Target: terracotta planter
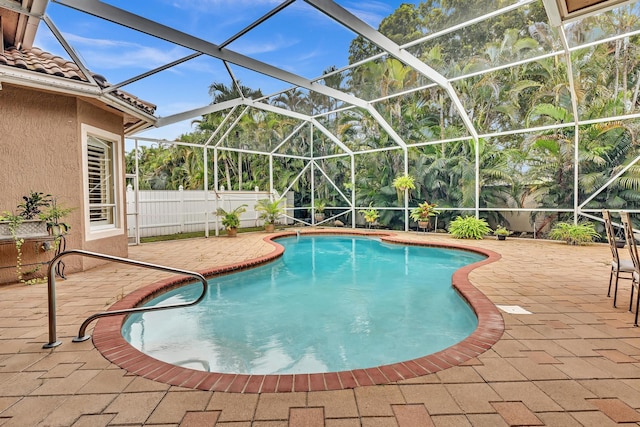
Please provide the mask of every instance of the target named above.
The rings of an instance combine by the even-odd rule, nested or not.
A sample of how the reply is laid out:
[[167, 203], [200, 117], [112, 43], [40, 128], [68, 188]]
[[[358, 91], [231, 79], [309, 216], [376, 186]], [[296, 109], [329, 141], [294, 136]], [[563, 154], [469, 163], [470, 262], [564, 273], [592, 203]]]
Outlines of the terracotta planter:
[[230, 228], [226, 230], [227, 232], [227, 236], [230, 237], [236, 237], [237, 235], [237, 228]]
[[426, 229], [429, 228], [429, 221], [418, 221], [418, 227], [422, 229]]
[[265, 224], [265, 231], [269, 233], [273, 233], [275, 230], [275, 224]]

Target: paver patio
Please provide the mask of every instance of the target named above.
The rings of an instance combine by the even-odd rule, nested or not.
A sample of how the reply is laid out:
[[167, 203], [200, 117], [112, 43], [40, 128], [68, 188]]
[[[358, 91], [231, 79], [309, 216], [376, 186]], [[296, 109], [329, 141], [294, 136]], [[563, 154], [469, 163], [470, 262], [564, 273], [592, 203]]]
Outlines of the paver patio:
[[[259, 427], [300, 426], [318, 427], [385, 426], [411, 427], [456, 425], [493, 426], [507, 425], [596, 426], [640, 424], [640, 328], [633, 328], [633, 315], [628, 311], [629, 281], [621, 281], [617, 308], [613, 308], [611, 298], [607, 298], [610, 252], [606, 245], [572, 247], [556, 242], [513, 239], [504, 240], [455, 241], [448, 236], [419, 233], [398, 233], [402, 238], [431, 242], [452, 242], [489, 249], [503, 255], [500, 260], [471, 271], [470, 281], [496, 304], [520, 306], [533, 314], [503, 314], [506, 328], [502, 337], [490, 350], [455, 367], [392, 384], [331, 391], [251, 394], [212, 392], [172, 386], [133, 375], [106, 360], [91, 342], [71, 343], [81, 322], [89, 315], [106, 309], [132, 291], [169, 276], [164, 273], [111, 264], [82, 273], [70, 274], [67, 280], [58, 280], [58, 337], [64, 344], [50, 351], [41, 348], [48, 341], [46, 285], [12, 285], [0, 287], [0, 426], [117, 426], [130, 425]], [[130, 258], [192, 270], [207, 270], [217, 266], [247, 261], [270, 253], [274, 247], [263, 241], [264, 233], [247, 233], [232, 239], [222, 237], [147, 244], [130, 248]]]

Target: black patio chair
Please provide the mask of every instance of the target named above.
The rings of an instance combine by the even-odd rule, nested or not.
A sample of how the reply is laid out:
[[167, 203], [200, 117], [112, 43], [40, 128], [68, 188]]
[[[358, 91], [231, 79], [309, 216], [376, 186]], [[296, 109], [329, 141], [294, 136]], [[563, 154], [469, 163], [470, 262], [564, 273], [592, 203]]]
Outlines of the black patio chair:
[[634, 289], [636, 292], [636, 308], [634, 326], [638, 327], [638, 313], [640, 310], [640, 260], [637, 249], [637, 245], [629, 212], [621, 212], [621, 219], [624, 227], [626, 240], [634, 267], [629, 308], [630, 311], [633, 311]]
[[604, 221], [605, 229], [609, 245], [612, 253], [611, 270], [607, 297], [610, 297], [611, 289], [615, 275], [615, 281], [613, 302], [613, 306], [616, 307], [618, 286], [618, 282], [620, 278], [632, 280], [633, 278], [634, 266], [631, 259], [622, 259], [619, 257], [618, 248], [616, 244], [616, 235], [612, 221], [610, 212], [607, 210], [603, 210], [602, 213]]

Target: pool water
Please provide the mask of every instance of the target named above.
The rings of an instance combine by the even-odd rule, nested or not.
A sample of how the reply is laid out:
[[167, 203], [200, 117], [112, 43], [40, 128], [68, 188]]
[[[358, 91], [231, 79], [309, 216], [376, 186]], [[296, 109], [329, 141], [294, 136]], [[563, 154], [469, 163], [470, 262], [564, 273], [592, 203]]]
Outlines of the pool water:
[[[302, 236], [277, 240], [285, 247], [284, 256], [267, 265], [211, 279], [209, 292], [204, 302], [189, 308], [157, 311], [129, 316], [123, 328], [123, 335], [134, 347], [159, 360], [189, 368], [225, 373], [270, 374], [331, 372], [378, 366], [418, 358], [446, 348], [464, 339], [476, 329], [477, 317], [451, 286], [451, 274], [462, 266], [484, 259], [482, 255], [460, 250], [386, 244], [376, 239], [346, 236]], [[196, 284], [173, 290], [151, 301], [147, 305], [171, 304], [193, 300], [200, 294], [202, 285]]]

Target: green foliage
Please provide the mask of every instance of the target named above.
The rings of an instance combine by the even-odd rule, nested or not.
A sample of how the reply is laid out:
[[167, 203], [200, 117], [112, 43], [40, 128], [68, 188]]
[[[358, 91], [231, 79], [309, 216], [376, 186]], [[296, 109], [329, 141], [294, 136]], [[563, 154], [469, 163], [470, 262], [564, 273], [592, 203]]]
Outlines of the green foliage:
[[430, 217], [434, 216], [440, 213], [436, 208], [438, 204], [434, 203], [430, 203], [426, 201], [420, 204], [416, 207], [411, 210], [410, 214], [410, 218], [416, 222], [429, 221]]
[[230, 211], [227, 211], [222, 208], [218, 208], [216, 212], [216, 216], [222, 217], [221, 221], [224, 227], [228, 230], [234, 228], [238, 228], [240, 225], [240, 215], [246, 211], [246, 204], [243, 204]]
[[415, 181], [413, 177], [407, 174], [399, 176], [394, 179], [392, 184], [397, 190], [402, 191], [407, 190], [411, 190], [415, 189]]
[[[25, 240], [18, 234], [20, 226], [24, 221], [38, 219], [41, 221], [46, 221], [48, 226], [49, 220], [58, 222], [63, 216], [68, 214], [72, 209], [58, 206], [55, 200], [51, 195], [36, 191], [30, 191], [28, 195], [22, 197], [22, 202], [17, 205], [17, 213], [12, 213], [6, 210], [0, 214], [0, 221], [7, 221], [10, 233], [16, 248], [16, 277], [18, 282], [29, 285], [41, 282], [42, 278], [25, 279], [24, 275], [37, 272], [40, 268], [40, 265], [31, 271], [24, 271], [23, 266], [23, 247]], [[68, 224], [62, 224], [64, 231], [68, 230]], [[59, 240], [56, 239], [55, 244], [59, 245]]]
[[26, 219], [21, 215], [12, 213], [8, 211], [3, 211], [5, 212], [0, 213], [0, 221], [4, 221], [8, 222], [8, 227], [10, 232], [15, 238], [18, 228], [22, 222]]
[[405, 190], [406, 191], [407, 189], [409, 193], [416, 188], [415, 180], [411, 175], [405, 174], [395, 178], [392, 183], [392, 186], [397, 190], [397, 195], [398, 203], [401, 203], [403, 199]]
[[322, 214], [326, 208], [326, 202], [323, 200], [319, 199], [315, 199], [314, 202], [314, 207], [315, 213], [320, 214]]
[[21, 214], [16, 215], [4, 210], [0, 216], [0, 221], [7, 221], [9, 230], [15, 245], [17, 254], [15, 269], [18, 282], [30, 284], [23, 279], [22, 257], [23, 257], [22, 247], [24, 243], [24, 239], [18, 236], [18, 229], [25, 219]]
[[506, 228], [502, 226], [497, 226], [495, 230], [493, 232], [494, 235], [499, 236], [508, 236], [510, 235], [510, 231]]
[[369, 227], [380, 217], [378, 210], [372, 207], [372, 204], [370, 204], [368, 209], [364, 209], [359, 211], [359, 213], [363, 215], [365, 221]]
[[52, 198], [50, 206], [46, 208], [39, 215], [40, 220], [47, 222], [47, 229], [51, 231], [54, 227], [59, 227], [62, 234], [68, 232], [71, 227], [68, 223], [61, 221], [75, 209], [73, 208], [65, 207], [59, 204], [56, 198]]
[[275, 224], [277, 218], [285, 211], [281, 206], [283, 199], [271, 201], [270, 199], [260, 199], [254, 207], [255, 211], [260, 212], [259, 218], [264, 220], [266, 224]]
[[[479, 134], [486, 135], [515, 129], [513, 134], [484, 137], [474, 141], [446, 91], [436, 86], [413, 90], [426, 84], [424, 76], [396, 59], [380, 57], [339, 73], [330, 66], [319, 83], [367, 100], [377, 99], [375, 109], [409, 146], [405, 154], [366, 108], [339, 109], [340, 100], [294, 88], [263, 100], [282, 109], [319, 115], [316, 120], [355, 153], [355, 181], [352, 187], [349, 157], [332, 157], [345, 152], [317, 129], [309, 129], [297, 120], [273, 112], [228, 110], [207, 114], [197, 121], [197, 130], [179, 139], [202, 146], [212, 137], [209, 146], [239, 148], [248, 143], [256, 151], [279, 153], [272, 158], [275, 189], [290, 188], [295, 192], [294, 206], [310, 206], [312, 192], [331, 206], [340, 206], [353, 195], [358, 206], [395, 207], [404, 195], [392, 182], [408, 168], [415, 185], [411, 195], [421, 201], [426, 194], [441, 207], [522, 208], [528, 200], [541, 207], [573, 209], [575, 194], [580, 201], [590, 199], [585, 208], [640, 209], [640, 165], [631, 165], [640, 153], [639, 122], [631, 117], [638, 112], [639, 35], [630, 35], [627, 43], [608, 43], [571, 51], [580, 120], [629, 115], [629, 119], [578, 126], [555, 127], [575, 121], [566, 63], [554, 56], [520, 64], [521, 60], [559, 49], [548, 23], [542, 2], [533, 2], [481, 22], [411, 46], [411, 53], [449, 78]], [[204, 184], [203, 148], [165, 145], [161, 148], [141, 147], [137, 154], [127, 156], [128, 171], [137, 155], [140, 161], [140, 188], [167, 189], [202, 189]], [[380, 22], [380, 32], [401, 45], [468, 20], [469, 6], [462, 0], [447, 1], [425, 0], [417, 4], [403, 4]], [[218, 149], [218, 181], [229, 190], [269, 187], [268, 156], [245, 154]], [[622, 34], [637, 18], [637, 6], [624, 6], [614, 13], [590, 17], [588, 24], [574, 27], [570, 36], [588, 40], [596, 34]], [[352, 64], [382, 51], [372, 43], [356, 36], [349, 51]], [[236, 84], [213, 83], [209, 89], [213, 104], [238, 96]], [[551, 212], [532, 215], [539, 232], [555, 221], [567, 220], [571, 214]], [[380, 221], [397, 230], [404, 227], [404, 216], [391, 209], [380, 209]], [[318, 172], [302, 171], [310, 154], [333, 184]], [[488, 212], [489, 223], [506, 223], [499, 210]], [[502, 8], [507, 1], [486, 1], [486, 11]], [[260, 91], [244, 87], [240, 88], [245, 97], [257, 99]], [[439, 218], [446, 223], [453, 220], [454, 210], [443, 210]], [[213, 167], [209, 166], [209, 189], [214, 183]], [[599, 192], [623, 167], [624, 173]], [[494, 70], [484, 74], [472, 74], [490, 68]], [[369, 148], [389, 150], [368, 153]], [[301, 156], [287, 159], [279, 154]], [[501, 67], [518, 61], [519, 66]]]
[[588, 222], [584, 222], [576, 224], [567, 222], [560, 222], [555, 224], [549, 233], [549, 238], [556, 240], [562, 240], [571, 245], [585, 245], [591, 243], [595, 240], [600, 238], [600, 234], [596, 231], [593, 223]]
[[485, 219], [480, 218], [476, 218], [472, 216], [457, 216], [449, 225], [449, 232], [453, 237], [463, 239], [481, 239], [490, 232], [492, 232]]
[[23, 202], [18, 205], [18, 214], [24, 218], [28, 220], [35, 219], [41, 212], [41, 208], [45, 208], [50, 206], [51, 200], [51, 195], [38, 192], [31, 191], [28, 196], [22, 196]]

